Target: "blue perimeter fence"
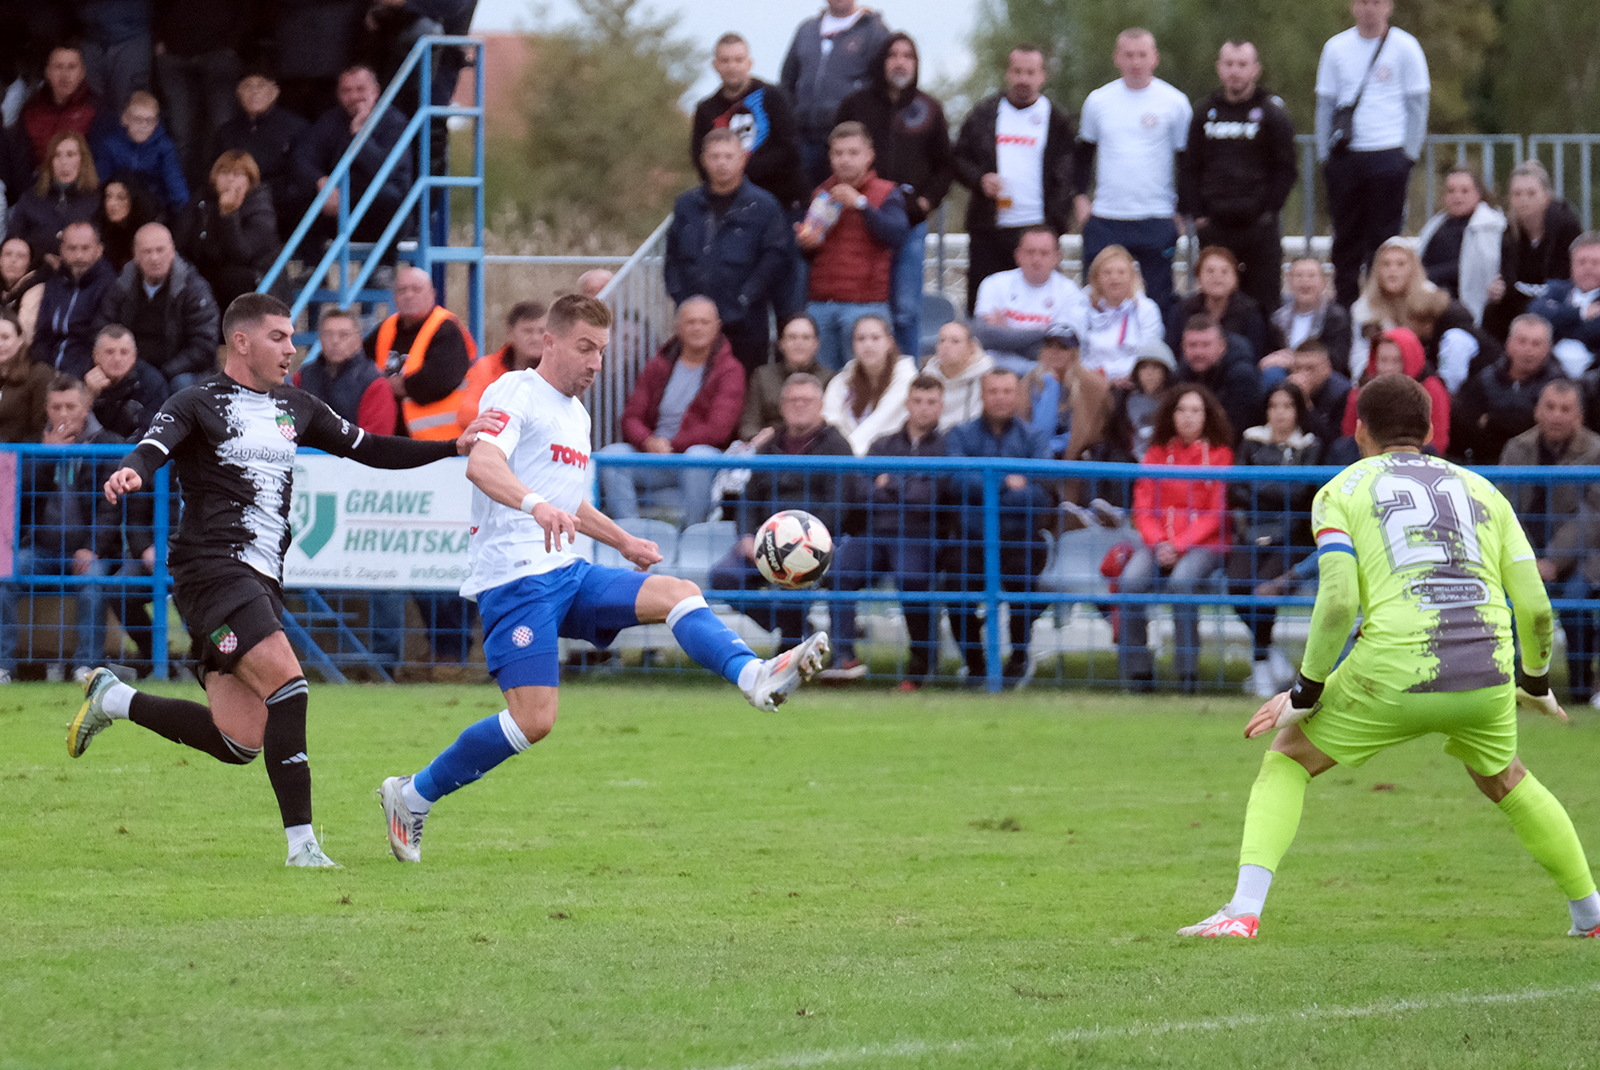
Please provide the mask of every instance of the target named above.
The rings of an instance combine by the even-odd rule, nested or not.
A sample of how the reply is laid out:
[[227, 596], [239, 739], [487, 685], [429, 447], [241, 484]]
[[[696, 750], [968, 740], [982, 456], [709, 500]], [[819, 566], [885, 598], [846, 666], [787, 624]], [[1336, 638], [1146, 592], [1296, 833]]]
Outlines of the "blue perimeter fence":
[[[618, 520], [626, 530], [657, 542], [664, 559], [650, 571], [689, 578], [758, 651], [776, 649], [787, 630], [829, 627], [838, 648], [840, 614], [868, 608], [856, 655], [878, 680], [925, 672], [933, 683], [965, 680], [997, 691], [1018, 674], [1034, 684], [1121, 686], [1127, 683], [1117, 658], [1153, 654], [1159, 683], [1189, 676], [1204, 690], [1231, 688], [1248, 672], [1252, 629], [1265, 614], [1273, 644], [1296, 652], [1302, 644], [1317, 577], [1308, 510], [1313, 492], [1340, 471], [1330, 467], [1151, 468], [1134, 464], [978, 458], [960, 459], [596, 454], [596, 504], [609, 510], [600, 490], [608, 470], [638, 474], [640, 516]], [[169, 466], [158, 471], [153, 487], [110, 507], [98, 490], [126, 446], [16, 446], [0, 448], [0, 530], [11, 542], [1, 557], [7, 646], [0, 658], [13, 676], [117, 660], [164, 678], [187, 650], [188, 637], [167, 606], [171, 584], [162, 551], [179, 508]], [[292, 589], [285, 592], [286, 631], [308, 669], [328, 679], [429, 679], [428, 668], [457, 667], [454, 679], [485, 679], [476, 614], [453, 591]], [[1109, 553], [1142, 545], [1130, 521], [1135, 483], [1148, 478], [1223, 482], [1229, 504], [1216, 518], [1230, 543], [1188, 591], [1157, 578], [1149, 591], [1125, 591], [1100, 568]], [[1600, 468], [1530, 467], [1480, 470], [1513, 497], [1537, 550], [1559, 526], [1569, 524], [1560, 558], [1568, 578], [1549, 585], [1573, 657], [1593, 658], [1595, 598], [1583, 574], [1600, 538]], [[803, 508], [821, 517], [835, 536], [833, 567], [818, 588], [800, 591], [770, 590], [734, 550], [741, 535], [783, 508]], [[567, 663], [578, 671], [690, 671], [664, 624], [626, 629], [609, 656], [569, 642]], [[678, 484], [687, 472], [726, 479], [742, 469], [749, 474], [742, 496], [716, 499], [708, 519], [686, 518]], [[937, 488], [931, 499], [916, 507], [873, 500], [879, 476], [893, 487]], [[88, 539], [103, 549], [93, 574], [71, 575], [69, 542]], [[1146, 644], [1132, 643], [1127, 623], [1160, 607], [1175, 609], [1180, 620], [1152, 619]], [[931, 619], [918, 666], [908, 631], [920, 612]], [[599, 564], [623, 565], [615, 550], [585, 541], [583, 551]], [[102, 631], [84, 630], [71, 604], [98, 609]], [[1181, 617], [1202, 616], [1198, 648], [1184, 642]], [[1070, 502], [1104, 501], [1098, 511], [1060, 507]], [[136, 551], [143, 544], [158, 548], [147, 568]], [[103, 643], [88, 659], [77, 656], [85, 641]], [[1258, 594], [1258, 586], [1274, 579], [1283, 589]], [[1006, 485], [1013, 474], [1026, 480], [1022, 491]]]

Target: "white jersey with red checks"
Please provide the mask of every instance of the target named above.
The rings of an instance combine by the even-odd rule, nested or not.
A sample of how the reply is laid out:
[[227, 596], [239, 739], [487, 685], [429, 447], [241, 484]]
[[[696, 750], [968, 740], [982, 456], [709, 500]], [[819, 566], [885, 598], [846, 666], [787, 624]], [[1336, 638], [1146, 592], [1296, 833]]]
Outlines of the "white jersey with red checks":
[[[484, 392], [479, 411], [498, 410], [507, 416], [506, 426], [497, 433], [481, 433], [477, 441], [491, 443], [504, 452], [514, 474], [526, 486], [560, 511], [576, 515], [593, 477], [589, 469], [591, 418], [581, 399], [564, 395], [535, 370], [507, 372]], [[473, 489], [469, 551], [472, 573], [461, 589], [462, 597], [473, 598], [477, 593], [526, 576], [537, 575], [571, 565], [582, 559], [569, 549], [545, 550], [545, 532], [529, 513], [493, 501], [477, 487]]]

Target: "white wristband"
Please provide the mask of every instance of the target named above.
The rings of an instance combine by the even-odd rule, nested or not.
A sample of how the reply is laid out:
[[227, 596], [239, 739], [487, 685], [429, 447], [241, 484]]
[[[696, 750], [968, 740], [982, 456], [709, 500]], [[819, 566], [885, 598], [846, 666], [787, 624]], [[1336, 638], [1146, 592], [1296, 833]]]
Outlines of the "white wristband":
[[523, 498], [520, 506], [520, 510], [531, 515], [537, 505], [544, 503], [545, 499], [535, 492], [530, 491]]

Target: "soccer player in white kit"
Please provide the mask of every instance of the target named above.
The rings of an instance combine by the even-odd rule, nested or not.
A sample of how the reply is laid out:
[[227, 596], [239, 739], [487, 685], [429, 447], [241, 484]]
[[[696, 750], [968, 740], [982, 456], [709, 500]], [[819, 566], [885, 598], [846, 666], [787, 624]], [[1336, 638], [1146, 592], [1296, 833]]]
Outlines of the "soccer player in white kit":
[[[538, 368], [508, 373], [485, 391], [479, 411], [500, 413], [505, 422], [500, 432], [482, 432], [469, 457], [467, 475], [474, 485], [470, 550], [473, 572], [461, 593], [479, 603], [487, 664], [505, 696], [508, 708], [472, 725], [416, 775], [387, 778], [378, 790], [394, 855], [402, 861], [419, 862], [421, 832], [431, 805], [549, 734], [558, 713], [558, 637], [580, 638], [604, 647], [626, 626], [666, 622], [687, 654], [736, 685], [755, 708], [772, 711], [798, 684], [820, 670], [828, 653], [827, 635], [820, 632], [774, 658], [762, 660], [710, 610], [694, 582], [641, 571], [662, 560], [655, 543], [632, 536], [583, 499], [590, 481], [591, 419], [581, 400], [600, 370], [613, 319], [607, 306], [593, 298], [568, 294], [551, 306]], [[612, 546], [640, 571], [595, 566], [569, 549], [578, 532]]]

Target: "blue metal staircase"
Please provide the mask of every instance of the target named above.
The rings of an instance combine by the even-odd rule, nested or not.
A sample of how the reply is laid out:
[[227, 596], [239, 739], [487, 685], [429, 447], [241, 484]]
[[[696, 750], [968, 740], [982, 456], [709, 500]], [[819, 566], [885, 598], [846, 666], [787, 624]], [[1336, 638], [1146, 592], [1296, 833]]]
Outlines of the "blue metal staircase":
[[[291, 318], [297, 320], [312, 305], [333, 304], [342, 308], [358, 303], [392, 303], [389, 289], [372, 286], [372, 276], [391, 248], [410, 263], [434, 274], [449, 263], [463, 263], [468, 270], [467, 321], [474, 338], [481, 338], [484, 312], [483, 268], [485, 203], [484, 186], [484, 41], [478, 37], [437, 35], [420, 38], [381, 96], [370, 117], [333, 170], [257, 289], [264, 293], [278, 287], [293, 259], [307, 265], [317, 251], [303, 245], [332, 193], [338, 192], [337, 234], [308, 273], [291, 303]], [[384, 114], [395, 108], [394, 101], [406, 85], [415, 85], [420, 106], [361, 198], [351, 201], [350, 176], [351, 166]], [[474, 102], [469, 106], [430, 103], [438, 48], [474, 48]], [[368, 216], [384, 182], [407, 153], [416, 156], [418, 177], [376, 242], [362, 243], [352, 240], [356, 229]], [[472, 159], [470, 173], [435, 175], [430, 129], [432, 123], [458, 117], [473, 121]], [[451, 194], [456, 189], [471, 190], [470, 245], [451, 245]], [[296, 344], [308, 347], [307, 360], [316, 359], [320, 351], [313, 318], [307, 330], [296, 335]], [[414, 220], [415, 244], [398, 238]]]

